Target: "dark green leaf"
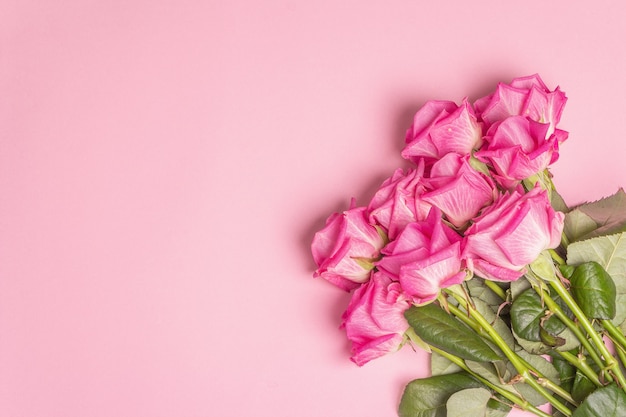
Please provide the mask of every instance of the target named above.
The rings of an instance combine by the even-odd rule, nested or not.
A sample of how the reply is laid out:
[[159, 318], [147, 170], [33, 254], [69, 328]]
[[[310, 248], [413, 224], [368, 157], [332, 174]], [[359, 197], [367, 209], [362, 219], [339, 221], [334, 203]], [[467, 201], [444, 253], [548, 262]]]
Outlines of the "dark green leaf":
[[497, 353], [492, 350], [486, 342], [471, 329], [447, 313], [436, 304], [432, 303], [421, 307], [412, 307], [405, 312], [405, 317], [416, 333], [422, 340], [431, 345], [437, 347], [463, 359], [477, 361], [496, 361], [500, 359]]
[[611, 277], [599, 263], [593, 261], [582, 264], [577, 267], [570, 279], [572, 295], [587, 317], [599, 319], [611, 319], [615, 316], [616, 310], [616, 287]]
[[574, 380], [571, 392], [572, 397], [577, 401], [581, 402], [590, 394], [597, 388], [595, 384], [579, 371], [577, 371]]
[[557, 354], [552, 355], [552, 363], [556, 370], [558, 371], [560, 380], [561, 381], [560, 386], [564, 388], [567, 391], [571, 391], [576, 373], [576, 368]]
[[571, 277], [575, 270], [575, 267], [571, 265], [560, 265], [559, 268], [560, 271], [563, 276], [568, 279]]
[[528, 341], [515, 334], [514, 335], [516, 340], [520, 347], [524, 349], [527, 352], [536, 355], [540, 355], [548, 353], [554, 350], [559, 351], [569, 351], [580, 346], [580, 342], [574, 333], [570, 329], [566, 328], [563, 331], [556, 335], [559, 338], [565, 340], [565, 344], [561, 346], [549, 346], [540, 341]]
[[598, 389], [589, 395], [573, 414], [572, 417], [623, 417], [626, 409], [626, 395], [623, 390], [617, 387], [615, 383]]
[[402, 396], [398, 411], [399, 417], [446, 417], [446, 403], [452, 394], [459, 391], [470, 388], [481, 388], [483, 385], [464, 372], [452, 374], [435, 376], [427, 378], [414, 380], [407, 385]]
[[550, 334], [547, 330], [540, 326], [540, 340], [545, 344], [548, 346], [553, 347], [558, 347], [563, 346], [566, 342], [566, 340], [562, 338], [555, 335]]
[[570, 244], [567, 250], [567, 255], [568, 263], [572, 265], [578, 265], [586, 262], [593, 261], [599, 263], [612, 278], [615, 284], [617, 292], [616, 313], [615, 317], [612, 321], [614, 325], [619, 326], [623, 323], [626, 318], [626, 232], [620, 234], [608, 236], [604, 236]]
[[487, 403], [488, 408], [486, 416], [489, 417], [506, 417], [509, 413], [512, 407], [510, 401], [505, 398], [499, 394], [495, 394], [493, 398], [489, 400], [488, 405]]
[[512, 327], [516, 335], [526, 340], [533, 341], [541, 341], [541, 326], [550, 334], [556, 335], [565, 329], [565, 326], [557, 317], [553, 316], [544, 321], [546, 310], [539, 295], [532, 289], [528, 289], [518, 296], [513, 302], [510, 313]]

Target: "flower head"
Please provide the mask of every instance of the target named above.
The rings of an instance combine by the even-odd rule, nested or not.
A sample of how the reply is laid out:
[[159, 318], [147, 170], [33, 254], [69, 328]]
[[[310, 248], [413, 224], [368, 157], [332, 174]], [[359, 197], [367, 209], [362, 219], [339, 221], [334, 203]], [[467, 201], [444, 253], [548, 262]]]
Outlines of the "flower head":
[[435, 163], [432, 168], [427, 182], [429, 191], [422, 196], [423, 201], [439, 208], [445, 215], [448, 221], [458, 228], [463, 227], [467, 222], [478, 214], [481, 209], [492, 202], [495, 198], [497, 193], [493, 181], [485, 175], [480, 173], [472, 168], [469, 163], [469, 158], [452, 153], [446, 155]]
[[548, 124], [547, 134], [552, 135], [560, 118], [567, 99], [564, 93], [557, 87], [554, 91], [550, 91], [538, 74], [517, 78], [509, 84], [499, 83], [495, 92], [475, 101], [474, 106], [479, 117], [485, 124], [486, 128], [511, 116], [521, 115], [538, 122]]
[[385, 238], [376, 227], [369, 224], [364, 207], [353, 207], [342, 213], [335, 213], [328, 218], [325, 227], [315, 234], [312, 244], [312, 251], [313, 257], [318, 267], [314, 276], [320, 276], [347, 291], [352, 290], [369, 279], [370, 273], [373, 268], [373, 263], [379, 256], [379, 252], [386, 242]]
[[424, 165], [421, 161], [416, 168], [408, 170], [406, 174], [402, 169], [397, 169], [392, 176], [385, 181], [376, 193], [368, 206], [370, 224], [377, 224], [383, 226], [392, 241], [401, 232], [408, 223], [425, 219], [430, 209], [430, 204], [426, 203], [421, 197], [425, 190], [425, 185], [423, 181]]
[[402, 152], [402, 156], [415, 162], [422, 158], [429, 164], [449, 153], [455, 153], [461, 155], [469, 155], [473, 149], [479, 148], [482, 142], [482, 129], [471, 106], [465, 98], [461, 105], [457, 106], [454, 102], [446, 101], [429, 101], [415, 115], [413, 124], [407, 132], [406, 139], [406, 146]]
[[403, 314], [410, 306], [410, 302], [403, 294], [399, 283], [393, 280], [383, 272], [374, 272], [371, 280], [364, 284], [353, 293], [352, 298], [342, 318], [348, 339], [352, 342], [352, 361], [361, 366], [373, 359], [380, 357], [399, 348], [404, 338], [404, 334], [409, 326]]
[[512, 116], [497, 122], [490, 128], [486, 138], [487, 145], [475, 154], [477, 158], [492, 165], [496, 173], [495, 178], [505, 188], [513, 188], [522, 180], [542, 171], [559, 158], [559, 145], [567, 139], [567, 132], [557, 129], [548, 136], [549, 124], [538, 122], [522, 116]]
[[398, 279], [405, 293], [417, 304], [423, 304], [433, 301], [438, 295], [441, 289], [462, 282], [466, 276], [461, 259], [461, 236], [443, 222], [441, 211], [434, 207], [425, 221], [408, 224], [396, 241], [391, 242], [384, 250], [385, 256], [377, 263], [377, 267], [391, 276]]
[[537, 187], [525, 194], [517, 190], [501, 195], [499, 199], [483, 213], [465, 233], [465, 243], [463, 255], [469, 269], [484, 278], [499, 281], [513, 281], [525, 274], [525, 266], [534, 261], [543, 250], [557, 247], [560, 242], [564, 219], [564, 214], [553, 209], [545, 190]]

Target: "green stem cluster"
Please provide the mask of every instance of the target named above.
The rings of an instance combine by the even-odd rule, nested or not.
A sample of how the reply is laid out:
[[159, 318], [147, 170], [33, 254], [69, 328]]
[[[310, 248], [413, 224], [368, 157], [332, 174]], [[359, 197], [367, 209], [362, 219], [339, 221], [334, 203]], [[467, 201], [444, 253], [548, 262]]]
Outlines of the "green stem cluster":
[[[489, 339], [500, 349], [518, 372], [522, 382], [532, 387], [541, 395], [556, 409], [567, 416], [571, 416], [572, 413], [570, 409], [551, 394], [546, 387], [574, 404], [576, 403], [567, 392], [553, 382], [539, 374], [538, 376], [541, 380], [541, 384], [533, 375], [537, 375], [536, 370], [532, 370], [524, 360], [512, 350], [504, 340], [488, 321], [463, 297], [452, 291], [446, 291], [447, 294], [455, 298], [466, 311], [470, 318], [487, 334]], [[516, 402], [520, 407], [523, 405]]]
[[431, 346], [432, 351], [436, 352], [458, 366], [491, 389], [518, 406], [521, 410], [532, 412], [541, 417], [550, 417], [550, 415], [537, 408], [521, 397], [520, 397], [509, 391], [505, 390], [472, 371], [466, 364], [464, 360], [443, 350], [437, 348], [433, 346]]
[[[581, 342], [590, 340], [593, 346], [586, 347], [591, 355], [594, 350], [600, 355], [601, 359], [602, 370], [607, 372], [606, 377], [610, 382], [614, 377], [618, 382], [619, 386], [626, 392], [626, 380], [619, 366], [619, 362], [615, 358], [608, 349], [601, 336], [595, 329], [584, 313], [580, 308], [561, 281], [558, 279], [550, 282], [550, 285], [566, 304], [570, 309], [585, 332], [589, 340], [585, 337], [578, 336]], [[547, 296], [545, 300], [550, 299]]]

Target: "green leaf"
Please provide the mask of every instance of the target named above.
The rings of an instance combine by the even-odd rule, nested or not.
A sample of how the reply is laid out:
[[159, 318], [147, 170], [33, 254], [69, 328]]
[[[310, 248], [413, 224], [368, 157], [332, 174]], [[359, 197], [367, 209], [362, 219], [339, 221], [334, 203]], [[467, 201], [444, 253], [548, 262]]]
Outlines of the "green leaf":
[[483, 385], [464, 372], [454, 374], [434, 376], [427, 378], [414, 380], [407, 385], [402, 396], [398, 411], [399, 417], [446, 417], [446, 403], [452, 394], [465, 389], [472, 388], [481, 388]]
[[575, 267], [571, 265], [559, 265], [559, 269], [561, 273], [563, 276], [564, 277], [568, 279], [572, 276], [575, 270]]
[[522, 293], [527, 290], [531, 288], [531, 284], [529, 280], [528, 280], [525, 275], [524, 277], [512, 282], [510, 287], [510, 291], [512, 299], [514, 300]]
[[546, 354], [554, 350], [559, 351], [569, 351], [580, 346], [580, 342], [574, 333], [570, 329], [566, 328], [563, 331], [554, 336], [565, 340], [565, 344], [561, 346], [549, 346], [541, 341], [530, 341], [525, 339], [514, 333], [515, 339], [519, 346], [525, 350], [525, 351], [534, 355], [539, 355]]
[[496, 361], [500, 359], [497, 353], [493, 351], [485, 341], [471, 329], [447, 313], [436, 304], [432, 303], [421, 307], [411, 307], [405, 312], [405, 316], [410, 326], [414, 329], [416, 334], [425, 342], [448, 352], [463, 359], [478, 361]]
[[528, 289], [518, 296], [513, 303], [510, 310], [512, 328], [516, 335], [526, 340], [538, 342], [541, 341], [541, 326], [552, 335], [556, 335], [564, 330], [566, 326], [560, 321], [557, 317], [553, 316], [545, 320], [546, 310], [539, 295], [532, 289]]
[[523, 338], [518, 335], [514, 332], [514, 334], [516, 341], [521, 348], [527, 352], [536, 355], [541, 355], [549, 353], [554, 348], [547, 345], [540, 341], [530, 341]]
[[555, 335], [550, 334], [546, 329], [540, 326], [540, 338], [542, 342], [548, 346], [553, 347], [559, 347], [563, 346], [566, 342], [566, 340]]
[[550, 198], [551, 204], [554, 209], [554, 210], [559, 211], [566, 213], [570, 210], [569, 208], [562, 197], [557, 191], [554, 187], [553, 187], [550, 194]]
[[603, 319], [609, 320], [614, 318], [616, 311], [616, 288], [612, 278], [604, 269], [601, 265], [594, 261], [590, 261], [577, 267], [570, 279], [571, 286], [570, 288], [572, 295], [586, 316], [590, 318]]
[[469, 293], [473, 299], [478, 299], [483, 301], [497, 311], [498, 307], [504, 302], [498, 295], [486, 286], [483, 279], [474, 278], [467, 281], [466, 282], [469, 292]]
[[443, 375], [455, 373], [461, 371], [462, 368], [443, 356], [433, 351], [431, 354], [431, 375], [434, 376], [439, 375]]
[[615, 383], [609, 385], [598, 389], [589, 395], [581, 405], [573, 412], [572, 417], [623, 417], [626, 409], [626, 395], [623, 390], [617, 387]]
[[561, 381], [559, 372], [554, 365], [545, 358], [543, 356], [530, 354], [522, 350], [516, 352], [521, 358], [531, 365], [545, 377], [554, 383], [560, 385]]
[[511, 409], [511, 402], [497, 393], [488, 401], [487, 407], [488, 406], [486, 417], [506, 417], [509, 413]]
[[579, 209], [574, 209], [565, 215], [563, 230], [570, 243], [581, 239], [584, 236], [589, 234], [598, 228], [598, 224], [589, 216]]
[[571, 391], [571, 395], [576, 401], [581, 402], [590, 394], [597, 388], [595, 384], [579, 371], [576, 372]]
[[519, 374], [511, 362], [502, 362], [490, 363], [466, 361], [466, 364], [471, 371], [476, 374], [502, 389], [510, 392], [522, 397], [530, 403], [536, 406], [544, 404], [547, 400], [533, 388], [520, 380], [512, 381], [512, 378]]
[[[504, 387], [506, 382], [508, 382], [512, 376], [511, 372], [507, 368], [507, 364], [502, 361], [492, 363], [486, 362], [482, 362], [466, 361], [466, 364], [473, 373], [485, 379], [495, 385]], [[505, 388], [511, 392], [515, 392], [509, 387]]]
[[560, 381], [560, 386], [562, 387], [567, 391], [571, 391], [574, 381], [576, 373], [576, 368], [571, 364], [564, 359], [560, 355], [552, 353], [551, 355], [552, 359], [552, 364], [558, 372]]
[[[546, 378], [558, 385], [560, 383], [559, 374], [555, 367], [549, 362], [541, 356], [531, 354], [522, 350], [516, 352], [518, 356], [519, 356], [540, 372]], [[533, 405], [538, 406], [546, 403], [548, 401], [532, 387], [522, 382], [520, 382], [513, 385], [513, 386], [521, 396]], [[511, 375], [516, 376], [517, 372], [511, 363], [508, 362], [509, 371]]]
[[609, 235], [626, 231], [626, 194], [621, 187], [615, 194], [592, 203], [586, 203], [575, 208], [585, 214], [595, 222], [598, 226], [595, 230], [582, 236], [579, 240], [589, 239], [589, 238]]
[[604, 269], [612, 278], [616, 287], [617, 296], [616, 301], [616, 312], [615, 317], [612, 321], [616, 326], [620, 326], [626, 318], [626, 233], [622, 233], [614, 235], [599, 237], [579, 242], [572, 243], [568, 246], [567, 253], [568, 264], [576, 266], [587, 262], [594, 261], [601, 265]]
[[528, 265], [533, 274], [537, 277], [547, 282], [554, 281], [558, 280], [556, 273], [556, 269], [553, 261], [548, 251], [543, 251], [535, 260]]
[[[494, 312], [487, 303], [479, 299], [472, 299], [473, 302], [476, 309], [492, 326], [512, 350], [515, 344], [515, 340], [508, 325], [499, 317]], [[494, 345], [491, 347], [498, 353], [501, 358], [505, 355]]]
[[450, 396], [446, 404], [447, 412], [447, 417], [485, 417], [487, 410], [487, 406], [488, 402], [491, 398], [491, 392], [484, 388], [469, 388], [455, 393]]

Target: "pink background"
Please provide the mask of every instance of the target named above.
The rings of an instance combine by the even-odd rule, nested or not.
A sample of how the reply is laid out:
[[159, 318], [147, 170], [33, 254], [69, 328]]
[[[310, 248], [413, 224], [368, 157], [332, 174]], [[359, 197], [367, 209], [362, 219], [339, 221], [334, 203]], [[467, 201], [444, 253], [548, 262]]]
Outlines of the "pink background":
[[427, 356], [407, 349], [358, 368], [348, 360], [350, 347], [338, 327], [349, 296], [321, 280], [311, 279], [310, 239], [331, 212], [346, 208], [352, 195], [363, 205], [372, 195], [374, 188], [402, 162], [399, 152], [413, 113], [428, 99], [475, 99], [493, 89], [497, 82], [538, 71], [550, 87], [560, 86], [570, 97], [560, 126], [571, 133], [553, 170], [558, 187], [569, 203], [598, 198], [625, 184], [626, 10], [621, 2], [525, 1], [523, 6], [503, 1], [240, 1], [58, 1], [1, 0], [0, 9], [0, 416], [43, 417], [156, 416], [393, 416], [405, 383], [428, 374]]

